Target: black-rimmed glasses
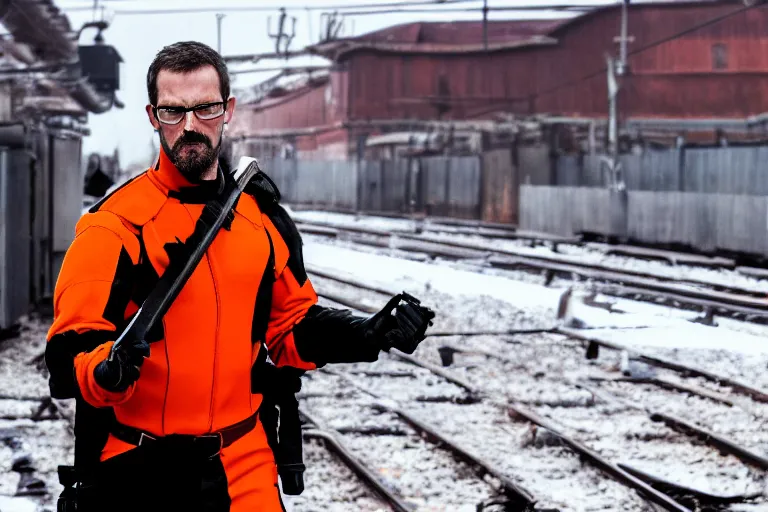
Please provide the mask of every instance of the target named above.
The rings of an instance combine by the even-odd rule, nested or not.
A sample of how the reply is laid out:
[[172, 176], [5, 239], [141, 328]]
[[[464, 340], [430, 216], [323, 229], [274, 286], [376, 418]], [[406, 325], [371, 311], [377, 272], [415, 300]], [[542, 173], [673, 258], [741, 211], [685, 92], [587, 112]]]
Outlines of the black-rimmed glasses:
[[202, 104], [191, 107], [171, 106], [153, 106], [154, 113], [159, 122], [170, 125], [176, 125], [184, 119], [187, 113], [191, 111], [198, 119], [206, 121], [217, 118], [224, 114], [226, 107], [226, 102], [215, 102]]

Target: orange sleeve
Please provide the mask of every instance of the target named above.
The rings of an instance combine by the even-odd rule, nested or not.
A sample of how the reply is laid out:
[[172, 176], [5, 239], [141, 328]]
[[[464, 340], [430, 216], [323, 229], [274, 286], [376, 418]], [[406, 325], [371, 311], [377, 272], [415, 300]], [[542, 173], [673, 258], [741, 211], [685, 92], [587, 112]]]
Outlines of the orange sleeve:
[[276, 262], [276, 275], [272, 293], [272, 302], [266, 334], [266, 342], [270, 357], [276, 366], [289, 366], [305, 370], [312, 370], [317, 367], [314, 363], [303, 360], [298, 354], [292, 330], [296, 324], [303, 319], [310, 307], [317, 303], [318, 298], [309, 279], [300, 284], [286, 263], [288, 258], [288, 247], [283, 240], [272, 222], [264, 215], [265, 226], [273, 242]]
[[278, 367], [283, 366], [289, 366], [305, 370], [311, 370], [317, 368], [314, 363], [302, 360], [297, 351], [292, 330], [297, 323], [304, 318], [309, 308], [317, 302], [317, 296], [309, 280], [302, 285], [298, 283], [288, 267], [285, 267], [273, 286], [273, 299], [266, 339], [270, 357]]
[[49, 368], [52, 396], [80, 395], [90, 404], [97, 407], [111, 406], [127, 400], [133, 391], [133, 386], [122, 393], [109, 393], [96, 384], [93, 378], [93, 370], [97, 364], [106, 358], [117, 330], [123, 324], [131, 293], [131, 273], [139, 253], [138, 239], [116, 215], [106, 212], [85, 215], [78, 224], [77, 234], [66, 254], [58, 277], [54, 294], [54, 321], [47, 335], [46, 362]]

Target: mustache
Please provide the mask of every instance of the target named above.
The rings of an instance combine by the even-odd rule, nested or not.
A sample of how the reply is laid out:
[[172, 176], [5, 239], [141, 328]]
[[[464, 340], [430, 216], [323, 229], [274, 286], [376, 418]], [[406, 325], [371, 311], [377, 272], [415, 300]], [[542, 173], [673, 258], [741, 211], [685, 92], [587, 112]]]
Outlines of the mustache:
[[203, 134], [196, 132], [189, 132], [185, 131], [176, 142], [174, 145], [174, 149], [179, 149], [183, 144], [201, 143], [205, 145], [208, 149], [212, 149], [212, 144], [209, 138]]

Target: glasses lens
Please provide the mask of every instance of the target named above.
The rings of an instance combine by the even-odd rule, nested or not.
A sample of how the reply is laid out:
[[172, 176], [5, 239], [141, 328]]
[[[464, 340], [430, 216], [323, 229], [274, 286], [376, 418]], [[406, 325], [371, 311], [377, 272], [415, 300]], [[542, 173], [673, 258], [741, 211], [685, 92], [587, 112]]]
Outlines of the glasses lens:
[[224, 104], [218, 103], [219, 104], [214, 104], [202, 106], [194, 111], [197, 117], [204, 120], [209, 120], [218, 117], [224, 113]]
[[157, 116], [160, 121], [167, 124], [176, 124], [181, 121], [184, 116], [185, 112], [174, 109], [164, 108], [157, 108]]

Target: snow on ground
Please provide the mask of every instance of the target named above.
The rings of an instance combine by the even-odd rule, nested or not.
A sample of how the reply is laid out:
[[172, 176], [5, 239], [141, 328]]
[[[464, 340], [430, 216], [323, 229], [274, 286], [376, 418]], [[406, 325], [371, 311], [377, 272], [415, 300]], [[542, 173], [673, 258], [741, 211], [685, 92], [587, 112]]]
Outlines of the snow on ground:
[[[304, 256], [308, 265], [341, 273], [364, 282], [395, 290], [403, 289], [416, 295], [432, 289], [453, 296], [483, 296], [504, 301], [517, 308], [542, 316], [542, 325], [554, 325], [559, 298], [564, 290], [514, 280], [497, 275], [482, 274], [441, 265], [396, 258], [371, 252], [364, 252], [324, 243], [313, 237], [305, 237]], [[681, 316], [668, 314], [669, 308], [633, 306], [629, 300], [621, 300], [616, 305], [628, 313], [618, 314], [574, 302], [573, 315], [582, 320], [590, 327], [603, 329], [590, 330], [590, 334], [628, 345], [673, 348], [723, 349], [751, 354], [768, 354], [768, 346], [763, 337], [755, 334], [691, 323]], [[507, 329], [514, 327], [500, 320], [494, 328]], [[695, 318], [695, 313], [686, 312], [687, 319]]]
[[[445, 226], [446, 232], [430, 232], [422, 236], [429, 240], [461, 242], [497, 250], [507, 250], [523, 255], [545, 256], [560, 259], [568, 259], [602, 265], [620, 270], [625, 270], [655, 274], [681, 280], [688, 279], [715, 283], [727, 286], [756, 290], [768, 293], [768, 280], [756, 279], [731, 270], [680, 265], [673, 266], [663, 261], [642, 259], [604, 253], [607, 247], [600, 244], [575, 245], [565, 244], [558, 244], [558, 252], [554, 252], [548, 244], [531, 247], [528, 240], [490, 239], [478, 236], [452, 232], [452, 227]], [[316, 222], [348, 227], [369, 228], [390, 231], [415, 231], [421, 222], [416, 220], [354, 215], [334, 212], [312, 211], [291, 212], [294, 218], [308, 222]]]
[[[655, 475], [712, 492], [733, 493], [764, 490], [766, 482], [763, 472], [751, 470], [733, 457], [722, 456], [715, 450], [648, 419], [648, 413], [618, 404], [596, 404], [592, 392], [576, 388], [571, 382], [582, 382], [592, 375], [607, 379], [619, 376], [619, 352], [602, 350], [598, 361], [585, 361], [582, 344], [548, 334], [534, 336], [429, 338], [419, 347], [416, 356], [439, 365], [438, 346], [450, 344], [461, 348], [505, 356], [508, 362], [503, 365], [481, 354], [458, 354], [451, 372], [485, 389], [524, 403], [613, 461], [627, 463]], [[556, 305], [563, 289], [553, 289], [496, 275], [488, 275], [434, 263], [399, 259], [368, 249], [361, 251], [308, 238], [304, 252], [308, 263], [395, 291], [403, 287], [437, 310], [435, 330], [501, 330], [519, 327], [548, 326], [554, 323]], [[596, 296], [597, 301], [609, 300], [626, 314], [614, 313], [577, 303], [572, 313], [593, 328], [585, 332], [648, 350], [700, 353], [699, 359], [680, 361], [752, 382], [756, 378], [748, 363], [765, 365], [768, 360], [758, 325], [754, 333], [734, 331], [728, 327], [708, 327], [689, 322], [697, 314], [628, 300]], [[590, 493], [582, 494], [552, 468], [552, 460], [561, 468], [570, 467], [568, 452], [531, 453], [522, 446], [526, 422], [509, 424], [501, 418], [492, 420], [479, 413], [481, 406], [463, 406], [460, 413], [437, 413], [441, 407], [455, 409], [455, 404], [409, 403], [410, 412], [428, 411], [422, 418], [439, 425], [444, 433], [461, 432], [457, 439], [474, 453], [490, 460], [536, 492], [569, 510], [582, 504], [591, 510], [610, 494], [599, 479], [586, 486], [582, 477], [577, 485]], [[618, 395], [636, 406], [678, 415], [719, 433], [758, 453], [768, 454], [768, 438], [763, 433], [767, 408], [736, 396], [734, 409], [700, 398], [647, 386], [624, 384], [628, 389]], [[334, 293], [370, 305], [382, 305], [387, 297], [320, 278], [312, 279], [319, 292]], [[634, 506], [616, 495], [612, 501], [626, 511]], [[651, 369], [667, 379], [681, 377], [666, 370]], [[738, 510], [768, 510], [763, 502]], [[384, 392], [404, 397], [395, 385]], [[707, 385], [692, 378], [688, 385]], [[723, 372], [723, 363], [732, 371]]]

